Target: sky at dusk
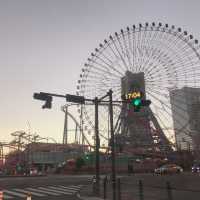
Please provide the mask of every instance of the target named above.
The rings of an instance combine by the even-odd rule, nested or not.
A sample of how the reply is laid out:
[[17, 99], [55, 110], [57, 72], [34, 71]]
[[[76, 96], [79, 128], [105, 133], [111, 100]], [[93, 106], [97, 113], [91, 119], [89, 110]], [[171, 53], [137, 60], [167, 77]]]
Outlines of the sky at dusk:
[[54, 99], [52, 110], [41, 110], [42, 102], [33, 100], [33, 93], [42, 91], [46, 92], [66, 94], [67, 93], [75, 94], [77, 82], [82, 68], [88, 57], [99, 44], [111, 34], [125, 27], [140, 23], [149, 22], [161, 22], [179, 26], [191, 33], [198, 39], [200, 39], [200, 28], [199, 24], [200, 14], [200, 0], [110, 0], [23, 0], [5, 0], [7, 1], [0, 0], [0, 108], [0, 141], [9, 141], [11, 138], [10, 133], [20, 130], [35, 132], [44, 137], [52, 137], [61, 143], [64, 123], [64, 114], [59, 107], [65, 104], [64, 99]]

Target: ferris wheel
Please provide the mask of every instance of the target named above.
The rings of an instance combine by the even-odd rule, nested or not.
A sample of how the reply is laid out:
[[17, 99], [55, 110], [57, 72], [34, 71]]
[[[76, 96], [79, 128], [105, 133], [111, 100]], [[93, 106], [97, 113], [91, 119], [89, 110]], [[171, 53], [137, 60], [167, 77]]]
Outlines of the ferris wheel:
[[[101, 43], [99, 45], [90, 56], [82, 69], [78, 83], [77, 90], [77, 94], [89, 98], [100, 97], [105, 95], [109, 89], [113, 89], [113, 99], [117, 101], [121, 101], [121, 80], [127, 71], [134, 73], [144, 72], [146, 97], [152, 101], [150, 106], [153, 113], [164, 133], [170, 139], [174, 140], [174, 130], [178, 129], [185, 132], [188, 136], [187, 130], [185, 130], [186, 120], [188, 124], [188, 119], [185, 115], [186, 109], [181, 106], [183, 102], [182, 94], [176, 91], [183, 88], [200, 88], [200, 46], [197, 39], [194, 39], [193, 35], [189, 34], [180, 28], [176, 28], [174, 25], [170, 26], [168, 24], [156, 23], [146, 23], [144, 24], [134, 25], [121, 30], [111, 35]], [[93, 140], [94, 124], [94, 109], [92, 106], [82, 105], [84, 133], [89, 140]], [[99, 129], [101, 140], [101, 145], [107, 145], [109, 136], [108, 109], [105, 105], [99, 109]], [[116, 123], [121, 111], [121, 104], [114, 106], [114, 119]], [[175, 92], [175, 101], [173, 102], [169, 99]], [[172, 109], [176, 110], [176, 117], [173, 118]], [[173, 124], [177, 124], [176, 128]]]

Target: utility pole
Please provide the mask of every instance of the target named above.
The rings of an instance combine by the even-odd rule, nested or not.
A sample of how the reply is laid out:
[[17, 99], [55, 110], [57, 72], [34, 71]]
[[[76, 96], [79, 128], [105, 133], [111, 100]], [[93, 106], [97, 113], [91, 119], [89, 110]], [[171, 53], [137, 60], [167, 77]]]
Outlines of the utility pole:
[[112, 166], [112, 182], [113, 196], [113, 200], [116, 200], [116, 177], [115, 160], [115, 145], [114, 136], [113, 119], [113, 107], [112, 92], [113, 94], [112, 90], [109, 90], [108, 94], [109, 98], [109, 106], [110, 120], [110, 124], [111, 140], [111, 150]]
[[95, 134], [96, 146], [95, 150], [96, 156], [96, 185], [95, 189], [98, 196], [100, 191], [99, 190], [100, 187], [99, 182], [100, 181], [99, 178], [100, 180], [99, 167], [99, 149], [100, 145], [99, 134], [99, 128], [98, 113], [98, 106], [99, 102], [97, 96], [94, 100], [95, 108]]

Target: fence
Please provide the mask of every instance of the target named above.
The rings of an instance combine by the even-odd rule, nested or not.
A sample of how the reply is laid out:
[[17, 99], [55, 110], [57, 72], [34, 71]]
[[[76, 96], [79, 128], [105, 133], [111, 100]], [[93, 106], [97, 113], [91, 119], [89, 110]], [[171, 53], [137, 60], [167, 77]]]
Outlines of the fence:
[[[168, 181], [164, 182], [163, 183], [162, 185], [146, 184], [144, 180], [134, 180], [136, 181], [130, 183], [122, 179], [118, 178], [116, 182], [116, 200], [199, 200], [200, 198], [200, 190], [191, 189], [172, 186], [172, 185], [173, 184]], [[106, 178], [102, 179], [100, 183], [100, 196], [104, 199], [111, 200], [113, 199], [112, 194], [112, 182]]]

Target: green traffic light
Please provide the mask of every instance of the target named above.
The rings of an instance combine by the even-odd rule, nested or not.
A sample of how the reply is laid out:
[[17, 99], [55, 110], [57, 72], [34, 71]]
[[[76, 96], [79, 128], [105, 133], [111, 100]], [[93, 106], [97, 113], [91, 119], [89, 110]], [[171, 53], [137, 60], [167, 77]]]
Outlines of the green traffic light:
[[137, 99], [133, 99], [131, 103], [133, 106], [140, 106], [141, 104], [141, 99], [139, 98], [135, 98]]

